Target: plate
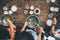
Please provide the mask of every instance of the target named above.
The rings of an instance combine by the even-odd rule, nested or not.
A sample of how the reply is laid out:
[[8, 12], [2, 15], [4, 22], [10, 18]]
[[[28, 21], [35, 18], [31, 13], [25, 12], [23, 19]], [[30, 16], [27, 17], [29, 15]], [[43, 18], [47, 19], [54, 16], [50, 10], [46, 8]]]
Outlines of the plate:
[[41, 10], [38, 8], [37, 7], [34, 11], [35, 14], [37, 15], [41, 13]]
[[50, 19], [49, 18], [46, 22], [47, 27], [48, 26], [52, 26], [52, 20]]
[[57, 35], [56, 33], [55, 36], [55, 37], [59, 39], [60, 39], [60, 29], [56, 30]]
[[60, 29], [59, 29], [55, 31], [58, 32], [56, 33], [60, 34]]
[[55, 37], [56, 39], [60, 39], [60, 34], [56, 34]]

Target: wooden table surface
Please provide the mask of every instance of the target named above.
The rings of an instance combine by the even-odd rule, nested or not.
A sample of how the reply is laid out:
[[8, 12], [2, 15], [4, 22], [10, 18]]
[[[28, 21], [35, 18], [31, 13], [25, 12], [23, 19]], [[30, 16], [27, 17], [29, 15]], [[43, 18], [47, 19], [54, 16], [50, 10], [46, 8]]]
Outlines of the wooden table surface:
[[[10, 5], [16, 5], [18, 9], [17, 12], [16, 12], [13, 14], [12, 14], [16, 19], [17, 20], [16, 23], [17, 24], [19, 25], [19, 23], [23, 23], [27, 20], [25, 19], [31, 14], [24, 14], [25, 6], [28, 5], [34, 5], [35, 8], [39, 8], [41, 10], [41, 14], [37, 15], [36, 15], [40, 20], [40, 26], [43, 26], [44, 23], [48, 17], [49, 13], [50, 13], [49, 10], [51, 6], [49, 5], [51, 4], [47, 4], [45, 0], [28, 0], [30, 1], [26, 0], [15, 0], [11, 2], [12, 4]], [[3, 15], [3, 10], [1, 8], [0, 15]], [[34, 13], [34, 15], [35, 15], [35, 14]]]

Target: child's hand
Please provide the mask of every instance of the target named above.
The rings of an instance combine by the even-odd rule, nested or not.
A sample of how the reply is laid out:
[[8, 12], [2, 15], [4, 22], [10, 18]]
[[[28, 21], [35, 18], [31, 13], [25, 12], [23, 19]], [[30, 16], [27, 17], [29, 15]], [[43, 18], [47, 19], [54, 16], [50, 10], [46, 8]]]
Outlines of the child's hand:
[[25, 21], [24, 26], [27, 26], [27, 22], [26, 23]]
[[38, 27], [40, 28], [36, 28], [37, 33], [40, 34], [42, 33], [43, 29], [42, 27]]
[[8, 29], [10, 36], [11, 40], [13, 40], [15, 35], [16, 29], [15, 31], [16, 27], [8, 18], [7, 23], [9, 25], [9, 29]]
[[16, 27], [8, 18], [7, 23], [10, 27], [11, 27], [15, 29]]
[[7, 24], [9, 25], [13, 23], [8, 19], [7, 18]]

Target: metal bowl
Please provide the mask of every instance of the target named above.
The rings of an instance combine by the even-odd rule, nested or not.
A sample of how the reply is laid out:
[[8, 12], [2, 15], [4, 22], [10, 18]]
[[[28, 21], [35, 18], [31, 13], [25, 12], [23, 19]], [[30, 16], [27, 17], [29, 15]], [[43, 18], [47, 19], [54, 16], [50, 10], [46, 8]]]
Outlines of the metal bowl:
[[9, 25], [6, 23], [7, 18], [8, 19], [12, 21], [13, 23], [14, 21], [13, 16], [11, 15], [5, 14], [7, 15], [2, 15], [1, 19], [2, 21], [2, 25], [7, 26]]
[[30, 27], [30, 23], [28, 22], [31, 22], [30, 19], [32, 19], [32, 21], [33, 22], [35, 26], [33, 28], [39, 27], [40, 21], [38, 17], [34, 15], [29, 15], [31, 16], [28, 16], [26, 20], [28, 24], [27, 26]]

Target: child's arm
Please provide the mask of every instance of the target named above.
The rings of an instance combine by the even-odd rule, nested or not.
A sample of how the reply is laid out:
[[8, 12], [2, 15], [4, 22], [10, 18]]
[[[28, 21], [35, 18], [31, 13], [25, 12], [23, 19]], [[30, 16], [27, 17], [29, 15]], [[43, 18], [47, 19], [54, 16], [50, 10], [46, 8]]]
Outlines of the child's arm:
[[22, 27], [21, 32], [25, 31], [26, 25], [27, 27], [27, 22], [25, 22], [23, 28]]
[[54, 36], [56, 34], [55, 30], [55, 26], [57, 22], [56, 18], [54, 18], [53, 21], [51, 31], [51, 32]]
[[36, 30], [38, 34], [37, 36], [37, 40], [41, 40], [41, 37], [43, 29], [42, 27], [38, 28]]
[[10, 40], [14, 40], [15, 34], [14, 29], [16, 26], [9, 20], [7, 20], [7, 22], [9, 26], [8, 30], [10, 35]]

